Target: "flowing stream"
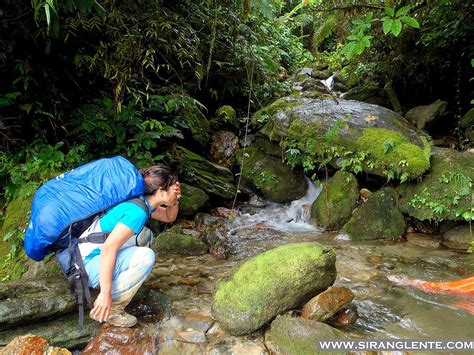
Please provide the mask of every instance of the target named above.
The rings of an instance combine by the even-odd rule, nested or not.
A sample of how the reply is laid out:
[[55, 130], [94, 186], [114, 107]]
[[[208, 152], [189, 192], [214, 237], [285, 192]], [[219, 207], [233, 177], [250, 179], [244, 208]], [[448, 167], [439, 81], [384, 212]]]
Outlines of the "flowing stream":
[[[409, 286], [403, 286], [390, 281], [388, 277], [403, 277], [435, 281], [450, 281], [472, 276], [474, 272], [474, 255], [445, 249], [427, 249], [404, 242], [371, 241], [363, 242], [348, 241], [337, 237], [336, 233], [324, 232], [308, 223], [311, 204], [321, 191], [308, 180], [309, 188], [307, 195], [301, 199], [288, 204], [269, 203], [263, 207], [240, 206], [241, 215], [229, 224], [229, 238], [233, 241], [234, 254], [226, 260], [218, 260], [209, 255], [186, 257], [166, 256], [159, 259], [148, 284], [168, 294], [173, 301], [173, 309], [180, 314], [198, 314], [209, 316], [215, 284], [219, 278], [250, 257], [283, 244], [307, 241], [315, 241], [333, 246], [336, 250], [338, 275], [335, 285], [345, 285], [353, 291], [359, 315], [357, 322], [343, 331], [354, 337], [382, 338], [398, 338], [449, 339], [470, 338], [474, 337], [474, 297], [427, 293]], [[212, 343], [212, 335], [208, 340]]]

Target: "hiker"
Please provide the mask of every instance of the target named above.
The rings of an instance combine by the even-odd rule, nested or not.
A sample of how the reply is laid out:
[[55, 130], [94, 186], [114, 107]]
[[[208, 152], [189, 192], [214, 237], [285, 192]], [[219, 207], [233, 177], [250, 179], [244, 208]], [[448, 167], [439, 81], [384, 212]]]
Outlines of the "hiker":
[[147, 241], [140, 238], [145, 232], [152, 233], [144, 228], [148, 215], [152, 218], [166, 223], [173, 222], [177, 216], [181, 194], [180, 185], [176, 173], [165, 165], [161, 164], [147, 168], [140, 171], [145, 183], [145, 193], [144, 200], [149, 213], [136, 204], [129, 201], [122, 202], [106, 211], [101, 217], [96, 218], [92, 224], [79, 238], [84, 238], [93, 233], [99, 232], [110, 233], [103, 244], [85, 242], [78, 245], [89, 281], [89, 287], [101, 289], [90, 312], [90, 317], [99, 322], [107, 322], [113, 326], [130, 327], [136, 324], [137, 318], [125, 312], [125, 308], [150, 273], [155, 263], [155, 256], [153, 251], [144, 245]]

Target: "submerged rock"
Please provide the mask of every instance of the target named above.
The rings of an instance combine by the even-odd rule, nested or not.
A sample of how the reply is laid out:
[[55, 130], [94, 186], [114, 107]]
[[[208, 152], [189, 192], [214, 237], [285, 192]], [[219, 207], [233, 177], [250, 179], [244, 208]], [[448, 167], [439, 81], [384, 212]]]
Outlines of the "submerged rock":
[[474, 181], [474, 153], [468, 151], [464, 152], [459, 152], [452, 149], [433, 147], [433, 153], [431, 159], [431, 170], [424, 176], [422, 181], [417, 183], [405, 183], [400, 186], [399, 191], [401, 196], [400, 203], [400, 207], [401, 211], [420, 220], [442, 221], [443, 220], [463, 220], [462, 216], [457, 216], [457, 211], [468, 211], [472, 206], [472, 185]]
[[331, 287], [313, 298], [307, 303], [305, 305], [302, 310], [301, 317], [305, 319], [309, 319], [324, 322], [336, 314], [340, 310], [351, 302], [353, 301], [354, 295], [351, 290], [346, 287]]
[[445, 232], [443, 236], [442, 244], [447, 247], [453, 249], [463, 250], [467, 250], [471, 246], [471, 242], [474, 241], [474, 231], [472, 235], [470, 228], [468, 224], [464, 225], [460, 225]]
[[350, 220], [343, 228], [351, 240], [369, 240], [389, 238], [395, 238], [404, 234], [406, 230], [405, 218], [398, 209], [398, 194], [392, 187], [385, 187], [375, 193], [363, 204], [355, 210]]
[[430, 166], [430, 154], [431, 148], [425, 136], [416, 130], [400, 115], [386, 108], [361, 102], [338, 99], [317, 99], [285, 97], [258, 112], [253, 119], [267, 124], [260, 131], [269, 138], [279, 143], [285, 150], [290, 161], [316, 165], [329, 157], [338, 158], [340, 167], [356, 172], [362, 171], [385, 177], [405, 179], [413, 179], [423, 174]]
[[359, 194], [358, 183], [354, 175], [348, 172], [338, 171], [327, 183], [311, 207], [311, 218], [317, 225], [322, 226], [329, 230], [336, 230], [342, 227], [349, 219], [357, 205]]
[[281, 158], [268, 154], [268, 150], [279, 150], [278, 146], [270, 147], [270, 143], [260, 139], [257, 143], [244, 149], [238, 150], [239, 163], [243, 155], [243, 164], [242, 177], [246, 183], [250, 184], [264, 194], [268, 198], [276, 202], [289, 202], [300, 198], [305, 195], [308, 187], [301, 170], [294, 170], [288, 165], [283, 162]]
[[218, 283], [212, 305], [212, 315], [229, 334], [240, 335], [250, 333], [258, 329], [277, 315], [296, 307], [333, 284], [336, 276], [335, 261], [335, 253], [332, 248], [316, 243], [298, 243], [285, 245], [263, 253], [248, 260], [238, 268], [227, 278]]
[[[267, 347], [275, 354], [317, 354], [319, 349], [317, 348], [318, 340], [337, 339], [348, 339], [349, 337], [339, 330], [327, 324], [320, 322], [287, 316], [278, 316], [271, 324], [271, 328], [265, 335], [265, 342]], [[330, 352], [333, 354], [344, 354], [344, 352]]]
[[151, 247], [157, 254], [164, 253], [187, 255], [201, 255], [207, 253], [208, 249], [207, 245], [201, 240], [191, 235], [189, 235], [171, 232], [165, 232], [157, 235], [152, 243]]
[[346, 307], [345, 307], [340, 310], [333, 316], [329, 319], [327, 321], [328, 324], [332, 326], [341, 328], [344, 327], [348, 326], [354, 323], [355, 323], [358, 318], [358, 314], [356, 305], [355, 304], [351, 304]]
[[406, 113], [405, 117], [409, 121], [419, 129], [425, 129], [426, 124], [433, 121], [444, 113], [448, 104], [446, 101], [438, 100], [428, 105], [415, 107], [411, 109]]
[[236, 189], [232, 172], [228, 169], [224, 167], [209, 161], [195, 153], [183, 147], [176, 145], [171, 150], [166, 153], [171, 163], [175, 166], [180, 177], [184, 182], [198, 186], [208, 194], [226, 199], [230, 199], [234, 197]]
[[440, 236], [425, 235], [427, 234], [419, 233], [408, 233], [406, 237], [408, 242], [409, 243], [417, 246], [420, 247], [432, 249], [437, 249], [440, 245], [441, 241], [439, 237]]

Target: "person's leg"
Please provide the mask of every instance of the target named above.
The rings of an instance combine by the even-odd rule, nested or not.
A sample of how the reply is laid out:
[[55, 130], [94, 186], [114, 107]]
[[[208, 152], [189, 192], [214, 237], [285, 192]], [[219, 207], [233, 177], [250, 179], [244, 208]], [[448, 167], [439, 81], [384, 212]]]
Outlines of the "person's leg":
[[[133, 326], [136, 322], [136, 318], [123, 311], [150, 273], [154, 265], [155, 259], [155, 254], [151, 249], [144, 247], [128, 247], [118, 251], [113, 275], [112, 288], [112, 308], [108, 320], [110, 324], [118, 326]], [[100, 255], [87, 262], [85, 267], [89, 277], [89, 286], [94, 287], [99, 287], [99, 275]]]

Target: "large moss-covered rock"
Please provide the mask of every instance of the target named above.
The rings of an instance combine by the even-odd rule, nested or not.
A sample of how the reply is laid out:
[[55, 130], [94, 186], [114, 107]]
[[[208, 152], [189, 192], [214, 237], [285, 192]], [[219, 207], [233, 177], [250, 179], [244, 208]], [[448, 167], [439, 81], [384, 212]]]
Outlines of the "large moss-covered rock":
[[311, 206], [311, 218], [316, 224], [324, 227], [329, 230], [335, 230], [340, 228], [348, 221], [357, 205], [359, 194], [358, 183], [354, 175], [348, 172], [338, 171], [328, 182], [324, 187], [318, 197]]
[[[273, 353], [278, 354], [307, 355], [319, 354], [317, 345], [319, 340], [338, 339], [350, 339], [343, 332], [324, 323], [315, 321], [291, 317], [286, 315], [284, 316], [278, 316], [271, 324], [271, 328], [265, 335], [265, 341], [267, 346]], [[332, 352], [324, 351], [323, 354], [344, 354], [344, 352]]]
[[210, 136], [210, 124], [205, 116], [197, 106], [190, 105], [183, 109], [180, 113], [183, 120], [186, 124], [194, 140], [202, 146], [204, 146], [208, 143]]
[[237, 154], [239, 163], [243, 161], [242, 178], [260, 191], [268, 198], [277, 202], [289, 202], [300, 198], [305, 195], [307, 188], [307, 184], [304, 178], [302, 171], [293, 169], [282, 161], [280, 157], [269, 155], [270, 143], [259, 139], [256, 143], [244, 149], [239, 150]]
[[208, 249], [207, 245], [199, 239], [191, 235], [189, 235], [171, 232], [165, 232], [157, 235], [152, 243], [151, 247], [156, 253], [161, 254], [166, 254], [197, 255], [201, 255], [207, 253]]
[[389, 238], [394, 238], [404, 234], [406, 230], [406, 226], [404, 217], [398, 209], [398, 194], [392, 187], [386, 187], [376, 192], [363, 204], [359, 208], [355, 210], [349, 222], [343, 227], [344, 231], [348, 234], [351, 240], [369, 240]]
[[286, 97], [284, 98], [278, 99], [269, 105], [257, 111], [254, 115], [251, 121], [253, 126], [257, 128], [262, 127], [267, 121], [280, 112], [292, 107], [295, 107], [301, 104], [302, 102], [299, 98], [293, 97]]
[[180, 200], [180, 206], [179, 213], [183, 216], [189, 217], [195, 215], [199, 209], [205, 205], [209, 198], [209, 196], [201, 189], [190, 185], [185, 183], [181, 183], [181, 188], [182, 196]]
[[419, 129], [425, 129], [426, 124], [433, 121], [444, 113], [448, 104], [446, 101], [437, 100], [429, 105], [425, 105], [412, 108], [407, 112], [405, 116], [407, 120], [411, 122]]
[[285, 245], [263, 253], [247, 261], [234, 271], [234, 273], [217, 285], [212, 306], [212, 315], [227, 332], [236, 335], [250, 333], [258, 329], [277, 315], [301, 305], [315, 295], [323, 291], [333, 284], [336, 277], [335, 261], [336, 255], [332, 248], [315, 243], [298, 243]]
[[230, 199], [234, 197], [236, 190], [232, 172], [227, 168], [211, 162], [197, 154], [181, 146], [177, 145], [167, 152], [167, 156], [172, 165], [176, 167], [181, 180], [191, 185], [196, 186], [203, 190], [208, 194], [226, 199]]
[[423, 174], [430, 166], [429, 158], [431, 149], [425, 136], [416, 130], [401, 116], [386, 108], [366, 103], [347, 100], [310, 99], [301, 97], [297, 99], [285, 98], [279, 100], [293, 104], [267, 113], [267, 123], [260, 131], [271, 140], [278, 142], [284, 147], [289, 159], [295, 160], [295, 156], [307, 165], [311, 163], [315, 164], [332, 157], [337, 164], [355, 172], [362, 170], [368, 173], [390, 178], [413, 179]]
[[433, 153], [431, 159], [431, 169], [423, 178], [421, 182], [416, 183], [406, 183], [401, 186], [399, 190], [402, 197], [400, 200], [400, 209], [405, 213], [420, 220], [431, 220], [435, 221], [450, 220], [462, 220], [462, 216], [456, 216], [456, 210], [466, 211], [471, 208], [472, 200], [471, 196], [473, 192], [472, 185], [474, 181], [474, 153], [468, 151], [461, 152], [450, 149], [433, 147]]

